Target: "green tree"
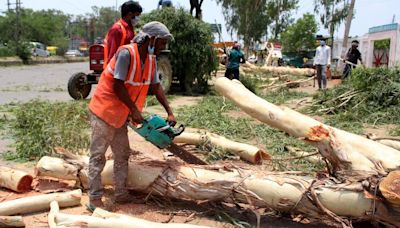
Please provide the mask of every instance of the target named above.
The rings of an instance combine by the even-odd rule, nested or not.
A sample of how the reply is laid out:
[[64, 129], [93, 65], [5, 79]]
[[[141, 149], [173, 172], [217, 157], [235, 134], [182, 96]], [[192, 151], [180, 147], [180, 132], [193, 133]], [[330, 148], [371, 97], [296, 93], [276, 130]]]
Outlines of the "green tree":
[[267, 0], [247, 1], [249, 0], [215, 0], [222, 5], [223, 9], [223, 13], [226, 21], [228, 30], [232, 33], [237, 32], [238, 36], [243, 39], [246, 46], [250, 45], [253, 42], [259, 40], [262, 36], [266, 34], [267, 26], [270, 22], [270, 18], [267, 12]]
[[288, 26], [292, 23], [293, 23], [292, 12], [298, 8], [298, 0], [269, 0], [267, 3], [267, 13], [273, 23], [270, 27], [273, 35], [274, 40], [278, 40], [280, 35], [286, 28]]
[[320, 18], [320, 22], [321, 22], [325, 29], [328, 29], [331, 39], [332, 44], [334, 40], [334, 33], [336, 30], [340, 25], [346, 18], [348, 13], [348, 1], [346, 0], [314, 0], [314, 11], [318, 14]]
[[167, 26], [174, 37], [174, 41], [170, 43], [169, 48], [171, 52], [169, 56], [172, 64], [173, 74], [178, 77], [182, 88], [188, 93], [197, 92], [204, 92], [207, 87], [207, 82], [210, 76], [210, 73], [216, 69], [217, 65], [215, 53], [210, 45], [213, 41], [213, 35], [209, 24], [203, 22], [192, 17], [188, 12], [181, 8], [177, 9], [170, 7], [159, 10], [153, 11], [151, 13], [142, 15], [141, 23], [143, 24], [152, 21], [159, 21], [163, 23]]
[[304, 50], [315, 49], [315, 36], [318, 29], [318, 25], [313, 14], [306, 13], [293, 24], [287, 27], [287, 29], [281, 34], [281, 38], [284, 51], [289, 52], [296, 52]]
[[104, 38], [111, 27], [116, 21], [117, 20], [115, 19], [120, 17], [120, 12], [116, 11], [114, 7], [101, 7], [93, 6], [92, 9], [93, 13], [87, 14], [87, 17], [89, 21], [89, 33], [90, 41], [93, 41], [95, 38], [100, 37]]

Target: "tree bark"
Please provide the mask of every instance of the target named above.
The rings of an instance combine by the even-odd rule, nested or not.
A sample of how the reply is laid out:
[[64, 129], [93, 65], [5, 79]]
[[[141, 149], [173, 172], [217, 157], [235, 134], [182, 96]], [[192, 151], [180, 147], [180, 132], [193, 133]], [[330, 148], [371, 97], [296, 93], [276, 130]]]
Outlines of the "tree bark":
[[343, 59], [345, 59], [345, 55], [347, 50], [347, 45], [349, 34], [350, 29], [352, 20], [353, 18], [353, 13], [355, 4], [355, 0], [351, 0], [348, 13], [345, 24], [345, 28], [343, 40], [342, 46], [341, 57]]
[[172, 228], [176, 227], [179, 228], [201, 228], [206, 226], [200, 226], [188, 224], [177, 224], [175, 223], [167, 224], [152, 222], [140, 219], [125, 215], [113, 213], [97, 208], [91, 216], [81, 215], [73, 215], [61, 213], [59, 211], [59, 207], [57, 202], [53, 201], [50, 205], [51, 208], [48, 217], [49, 228], [66, 227], [74, 227], [97, 228], [105, 228], [116, 227], [121, 228], [126, 227], [145, 228], [149, 227]]
[[18, 192], [25, 192], [30, 190], [33, 177], [27, 173], [22, 171], [9, 168], [5, 167], [0, 167], [0, 186]]
[[[258, 173], [248, 170], [239, 170], [235, 168], [229, 168], [229, 171], [223, 170], [216, 171], [219, 167], [207, 166], [201, 167], [177, 164], [172, 162], [154, 161], [129, 161], [129, 167], [127, 185], [130, 189], [177, 199], [199, 202], [216, 201], [243, 203], [258, 207], [274, 209], [283, 212], [305, 215], [309, 218], [339, 224], [350, 224], [348, 219], [353, 218], [359, 220], [370, 220], [374, 210], [374, 219], [387, 224], [400, 225], [400, 214], [396, 210], [373, 197], [369, 197], [361, 182], [337, 184], [333, 178], [321, 179], [317, 180], [311, 177], [276, 174], [269, 172]], [[112, 184], [112, 177], [113, 161], [107, 161], [106, 165], [102, 174], [103, 183], [108, 185]], [[78, 167], [82, 184], [87, 182], [87, 164], [64, 160], [66, 164], [84, 164], [84, 167]], [[57, 158], [47, 158], [48, 161], [54, 160], [58, 165], [63, 159]], [[50, 169], [47, 175], [60, 176]], [[57, 173], [61, 169], [54, 169]]]
[[199, 133], [185, 132], [178, 136], [174, 138], [174, 143], [182, 143], [194, 145], [201, 145], [207, 143], [209, 143], [214, 146], [220, 147], [234, 154], [240, 156], [244, 160], [254, 164], [261, 164], [262, 160], [268, 160], [272, 157], [263, 150], [251, 145], [237, 142], [229, 140], [224, 137], [214, 134], [207, 132], [203, 131]]
[[300, 113], [285, 107], [278, 107], [255, 95], [245, 87], [237, 80], [232, 81], [226, 78], [221, 77], [216, 80], [215, 87], [218, 92], [232, 101], [245, 112], [251, 116], [273, 127], [281, 130], [294, 137], [302, 139], [318, 148], [322, 156], [326, 158], [332, 166], [333, 172], [340, 171], [349, 174], [354, 173], [387, 174], [388, 171], [399, 168], [400, 164], [400, 152], [392, 148], [365, 138], [361, 136], [347, 132], [328, 126]]
[[[70, 192], [62, 193], [55, 193], [51, 194], [34, 196], [28, 197], [7, 201], [0, 203], [0, 215], [5, 216], [10, 215], [21, 214], [25, 214], [37, 212], [45, 210], [50, 208], [50, 202], [55, 201], [59, 203], [61, 207], [67, 207], [79, 205], [82, 194], [82, 190], [75, 190]], [[56, 170], [59, 171], [60, 169]]]
[[25, 227], [25, 224], [23, 220], [22, 216], [0, 216], [0, 227], [4, 227], [2, 228], [9, 227]]

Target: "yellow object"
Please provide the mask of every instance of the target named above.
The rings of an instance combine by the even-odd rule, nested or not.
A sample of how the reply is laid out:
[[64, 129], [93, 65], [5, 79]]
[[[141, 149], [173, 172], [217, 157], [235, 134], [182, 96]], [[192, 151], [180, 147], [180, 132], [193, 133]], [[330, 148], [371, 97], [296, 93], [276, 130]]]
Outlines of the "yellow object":
[[58, 47], [54, 46], [47, 46], [47, 51], [48, 51], [50, 55], [56, 55], [56, 50], [57, 52]]

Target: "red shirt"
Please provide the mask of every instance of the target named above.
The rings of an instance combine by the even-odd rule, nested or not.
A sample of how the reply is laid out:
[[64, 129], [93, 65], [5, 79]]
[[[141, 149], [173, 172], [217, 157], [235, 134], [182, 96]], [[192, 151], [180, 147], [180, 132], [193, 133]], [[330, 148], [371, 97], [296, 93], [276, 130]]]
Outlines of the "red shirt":
[[[108, 57], [109, 61], [113, 57], [120, 45], [122, 37], [122, 31], [120, 26], [116, 23], [114, 23], [114, 24], [110, 29], [108, 32], [108, 44], [109, 48]], [[131, 40], [135, 37], [134, 36], [133, 26], [129, 24], [124, 20], [120, 19], [121, 24], [123, 25], [126, 30], [126, 38], [123, 44], [130, 44]]]

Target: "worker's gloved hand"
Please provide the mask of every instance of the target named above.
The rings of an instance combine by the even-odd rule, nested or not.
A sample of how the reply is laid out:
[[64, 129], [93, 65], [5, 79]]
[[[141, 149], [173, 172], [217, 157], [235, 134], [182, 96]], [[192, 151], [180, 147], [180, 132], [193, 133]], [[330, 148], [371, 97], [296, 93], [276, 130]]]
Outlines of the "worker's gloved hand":
[[171, 115], [168, 115], [167, 121], [170, 126], [174, 127], [175, 126], [177, 122], [173, 114], [169, 114]]
[[131, 110], [130, 117], [130, 121], [134, 123], [135, 124], [141, 124], [144, 120], [144, 119], [141, 114], [137, 109], [138, 108], [134, 108]]

